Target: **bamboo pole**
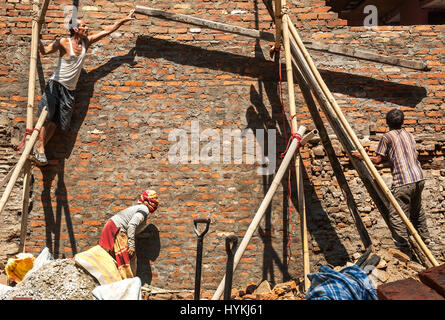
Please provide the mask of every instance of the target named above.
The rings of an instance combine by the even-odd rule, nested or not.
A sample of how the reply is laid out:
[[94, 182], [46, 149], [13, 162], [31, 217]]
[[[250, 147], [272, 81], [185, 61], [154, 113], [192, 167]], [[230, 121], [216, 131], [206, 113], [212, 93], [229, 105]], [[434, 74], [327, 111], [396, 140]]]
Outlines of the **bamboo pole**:
[[282, 14], [281, 16], [282, 8], [282, 0], [275, 0], [275, 20], [275, 27], [276, 31], [275, 36], [275, 43], [274, 48], [275, 50], [279, 50], [281, 46], [281, 42], [282, 24]]
[[169, 20], [185, 23], [208, 28], [254, 38], [261, 39], [268, 41], [275, 41], [275, 37], [273, 33], [258, 31], [260, 30], [249, 29], [237, 26], [230, 25], [222, 23], [199, 18], [187, 15], [174, 13], [138, 5], [135, 8], [135, 13], [154, 17]]
[[20, 157], [8, 183], [0, 201], [0, 214], [1, 214], [11, 193], [12, 189], [18, 178], [19, 174], [21, 170], [24, 166], [32, 149], [34, 144], [37, 139], [39, 134], [38, 130], [40, 130], [46, 118], [48, 112], [46, 106], [42, 111], [34, 130]]
[[[41, 10], [39, 7], [39, 0], [33, 0], [33, 7], [32, 34], [31, 44], [30, 65], [28, 83], [28, 95], [27, 112], [26, 129], [33, 129], [33, 113], [34, 109], [35, 87], [38, 52], [39, 37], [41, 28], [50, 0], [44, 0]], [[29, 160], [27, 160], [24, 166], [24, 178], [23, 182], [22, 205], [21, 233], [20, 236], [19, 251], [25, 252], [25, 243], [29, 206], [30, 185], [31, 177], [31, 164]], [[29, 136], [26, 136], [25, 145], [29, 143]]]
[[286, 16], [291, 33], [306, 61], [317, 82], [322, 89], [323, 93], [333, 109], [336, 115], [344, 127], [348, 135], [363, 158], [368, 168], [382, 190], [387, 199], [394, 207], [404, 223], [428, 259], [434, 266], [438, 266], [438, 263], [419, 235], [417, 231], [404, 213], [402, 209], [373, 164], [354, 132], [341, 111], [332, 94], [327, 87], [317, 69], [300, 38], [296, 29], [288, 17]]
[[[304, 282], [304, 286], [305, 290], [308, 290], [310, 286], [309, 280], [307, 276], [310, 272], [308, 244], [305, 207], [304, 202], [304, 188], [302, 178], [302, 169], [300, 165], [300, 155], [298, 151], [295, 156], [295, 170], [296, 176], [297, 198], [297, 209], [301, 219], [300, 221], [302, 241], [303, 260]], [[289, 110], [290, 108], [292, 134], [294, 134], [297, 127], [295, 96], [291, 54], [289, 36], [289, 30], [287, 14], [285, 11], [282, 17], [282, 26], [283, 38], [285, 53], [285, 57], [287, 77], [289, 101]], [[285, 7], [286, 2], [282, 0], [282, 6]], [[274, 15], [277, 15], [276, 11]]]
[[[269, 188], [264, 198], [238, 248], [236, 251], [234, 258], [233, 270], [234, 272], [250, 240], [262, 219], [272, 199], [272, 198], [281, 182], [286, 170], [290, 163], [297, 149], [312, 138], [318, 132], [315, 130], [311, 130], [299, 143], [298, 139], [293, 139], [285, 156]], [[211, 300], [218, 300], [223, 292], [225, 283], [225, 276], [224, 276], [213, 296]], [[296, 131], [300, 134], [304, 133], [306, 129], [303, 125]]]

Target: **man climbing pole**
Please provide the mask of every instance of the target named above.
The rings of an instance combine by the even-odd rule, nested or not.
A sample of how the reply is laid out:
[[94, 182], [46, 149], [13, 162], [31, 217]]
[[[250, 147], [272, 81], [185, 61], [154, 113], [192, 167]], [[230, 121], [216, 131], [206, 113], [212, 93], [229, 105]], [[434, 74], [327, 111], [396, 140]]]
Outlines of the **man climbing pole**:
[[[432, 243], [427, 226], [426, 217], [422, 205], [422, 192], [424, 188], [425, 182], [422, 170], [416, 149], [416, 144], [413, 135], [402, 127], [404, 120], [404, 113], [399, 109], [391, 109], [386, 116], [386, 122], [390, 130], [384, 134], [380, 140], [376, 152], [377, 156], [369, 158], [375, 164], [384, 164], [387, 160], [392, 171], [393, 181], [391, 190], [394, 196], [406, 215], [411, 221], [422, 239], [427, 245]], [[407, 228], [393, 206], [390, 206], [389, 220], [393, 229], [393, 235], [396, 246], [402, 250], [407, 252], [409, 247]], [[358, 159], [363, 159], [359, 152], [356, 151], [351, 154]]]
[[69, 24], [70, 37], [58, 39], [45, 46], [40, 40], [39, 47], [39, 52], [43, 56], [59, 51], [59, 60], [56, 69], [50, 78], [46, 86], [45, 91], [40, 102], [37, 116], [39, 116], [45, 105], [48, 109], [48, 115], [46, 120], [40, 131], [38, 142], [36, 143], [34, 155], [30, 158], [39, 166], [45, 166], [48, 162], [45, 153], [45, 146], [53, 135], [57, 127], [64, 131], [69, 128], [74, 105], [74, 93], [86, 55], [86, 53], [90, 46], [119, 29], [125, 23], [134, 19], [134, 9], [124, 18], [119, 20], [104, 30], [95, 34], [89, 35], [89, 29], [84, 21], [73, 17]]
[[99, 243], [100, 246], [109, 252], [112, 257], [116, 260], [119, 271], [123, 279], [135, 277], [136, 269], [135, 236], [143, 231], [147, 225], [147, 219], [158, 207], [158, 194], [153, 190], [147, 190], [142, 193], [138, 199], [138, 204], [127, 208], [112, 216], [106, 223], [102, 231]]

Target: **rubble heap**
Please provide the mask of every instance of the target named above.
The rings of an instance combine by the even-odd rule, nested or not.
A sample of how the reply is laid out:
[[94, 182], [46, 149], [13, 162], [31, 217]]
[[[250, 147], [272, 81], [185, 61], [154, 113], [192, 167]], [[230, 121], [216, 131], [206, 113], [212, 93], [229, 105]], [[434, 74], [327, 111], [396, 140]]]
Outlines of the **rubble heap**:
[[43, 266], [24, 280], [16, 285], [4, 295], [0, 297], [3, 300], [11, 300], [15, 298], [30, 298], [33, 300], [95, 300], [91, 291], [100, 284], [88, 273], [80, 267], [76, 265], [74, 259], [57, 259]]
[[[34, 300], [95, 300], [92, 291], [100, 285], [96, 279], [80, 266], [76, 265], [74, 259], [57, 259], [50, 262], [28, 276], [5, 294], [0, 296], [0, 300], [10, 300], [16, 298], [30, 298]], [[403, 279], [412, 278], [418, 280], [418, 273], [426, 268], [418, 263], [411, 261], [407, 255], [393, 248], [379, 250], [375, 252], [381, 259], [378, 265], [368, 275], [377, 287], [383, 284]], [[258, 283], [250, 282], [232, 289], [231, 299], [236, 300], [304, 300], [305, 295], [302, 278], [276, 284], [272, 287], [267, 280]], [[154, 287], [146, 284], [141, 287], [143, 300], [194, 300], [194, 290], [171, 290]], [[214, 290], [202, 290], [200, 298], [210, 300], [214, 294]], [[345, 266], [330, 267], [338, 271], [352, 264], [349, 263]], [[357, 259], [359, 255], [352, 257]]]

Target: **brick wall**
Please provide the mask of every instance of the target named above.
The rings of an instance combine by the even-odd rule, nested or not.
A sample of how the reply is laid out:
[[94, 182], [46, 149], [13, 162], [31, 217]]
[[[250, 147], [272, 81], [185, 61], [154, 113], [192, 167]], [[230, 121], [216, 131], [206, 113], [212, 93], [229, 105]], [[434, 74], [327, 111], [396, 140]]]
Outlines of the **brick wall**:
[[[234, 233], [241, 241], [273, 178], [256, 174], [259, 163], [197, 163], [171, 164], [167, 155], [174, 142], [168, 140], [171, 129], [182, 129], [190, 134], [193, 123], [199, 123], [200, 131], [215, 129], [222, 136], [223, 129], [277, 129], [277, 159], [286, 146], [281, 112], [278, 67], [269, 56], [270, 44], [234, 35], [138, 15], [137, 19], [90, 49], [76, 93], [76, 107], [69, 132], [56, 132], [47, 149], [50, 165], [42, 169], [35, 168], [31, 210], [26, 247], [28, 252], [39, 253], [46, 245], [58, 257], [70, 257], [97, 244], [102, 227], [108, 218], [127, 206], [134, 204], [139, 192], [148, 187], [158, 190], [161, 204], [149, 227], [137, 242], [139, 274], [144, 282], [167, 288], [193, 288], [197, 239], [193, 231], [193, 219], [210, 216], [213, 222], [204, 240], [202, 288], [216, 288], [225, 270], [225, 236]], [[384, 113], [396, 105], [406, 112], [407, 122], [417, 139], [427, 180], [424, 198], [430, 225], [436, 245], [432, 253], [443, 262], [443, 230], [445, 221], [443, 143], [445, 80], [443, 26], [379, 27], [369, 30], [349, 26], [326, 6], [324, 1], [288, 1], [292, 16], [304, 39], [343, 44], [426, 61], [433, 69], [427, 73], [315, 52], [313, 57], [323, 76], [358, 136], [372, 149], [385, 129]], [[321, 264], [341, 265], [363, 249], [352, 219], [322, 146], [315, 143], [303, 148], [310, 248], [312, 271]], [[24, 130], [31, 24], [30, 1], [0, 1], [0, 57], [4, 62], [0, 67], [0, 112], [9, 133], [1, 133], [1, 143], [6, 155], [12, 154]], [[267, 279], [274, 282], [302, 275], [300, 229], [297, 213], [287, 214], [287, 174], [258, 230], [254, 235], [235, 274], [234, 284]], [[217, 21], [274, 32], [267, 10], [261, 1], [136, 1], [140, 4]], [[370, 235], [377, 246], [392, 246], [387, 228], [334, 135], [332, 140]], [[93, 32], [124, 17], [136, 2], [80, 1], [80, 11]], [[9, 231], [1, 233], [0, 258], [3, 262], [17, 250], [20, 221], [20, 182], [0, 218]], [[51, 1], [43, 33], [44, 42], [65, 35], [63, 7], [70, 1]], [[37, 106], [44, 85], [54, 69], [57, 59], [55, 55], [40, 59], [35, 102]], [[298, 95], [299, 123], [314, 128], [300, 93]], [[291, 231], [290, 259], [283, 258]], [[283, 78], [283, 95], [286, 107], [287, 84]], [[385, 180], [390, 182], [390, 172], [383, 171]], [[4, 165], [1, 176], [8, 172]]]

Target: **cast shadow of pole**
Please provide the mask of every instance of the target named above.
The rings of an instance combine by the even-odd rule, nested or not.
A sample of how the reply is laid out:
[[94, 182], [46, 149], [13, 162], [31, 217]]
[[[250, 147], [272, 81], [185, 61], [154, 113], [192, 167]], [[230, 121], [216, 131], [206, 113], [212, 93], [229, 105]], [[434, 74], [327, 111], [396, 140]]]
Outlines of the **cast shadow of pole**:
[[[77, 254], [77, 249], [68, 201], [68, 194], [64, 180], [65, 158], [57, 161], [57, 165], [49, 165], [41, 169], [43, 177], [43, 190], [41, 196], [45, 218], [45, 223], [46, 247], [48, 247], [55, 258], [65, 258], [65, 251], [66, 245], [62, 236], [62, 221], [65, 217], [65, 223], [68, 235], [70, 248], [73, 255]], [[55, 216], [52, 204], [51, 191], [53, 182], [57, 176], [57, 180], [55, 192], [56, 203]]]
[[[46, 152], [49, 163], [46, 167], [42, 167], [41, 170], [43, 177], [43, 188], [41, 198], [43, 210], [45, 215], [46, 229], [45, 233], [46, 237], [46, 245], [51, 251], [56, 258], [60, 255], [64, 257], [66, 248], [63, 241], [62, 228], [62, 218], [64, 215], [71, 249], [73, 255], [77, 253], [76, 241], [73, 228], [68, 200], [68, 191], [64, 182], [65, 168], [65, 159], [69, 158], [71, 154], [77, 139], [78, 133], [87, 113], [91, 98], [94, 93], [94, 87], [96, 82], [110, 73], [124, 63], [133, 63], [134, 59], [134, 47], [125, 55], [112, 58], [99, 67], [87, 73], [83, 70], [79, 79], [79, 84], [76, 90], [75, 97], [75, 105], [71, 121], [70, 130], [64, 131], [57, 129], [54, 135], [48, 143], [46, 148]], [[53, 183], [57, 176], [57, 185], [55, 193], [56, 204], [55, 217], [53, 208], [51, 190]]]

